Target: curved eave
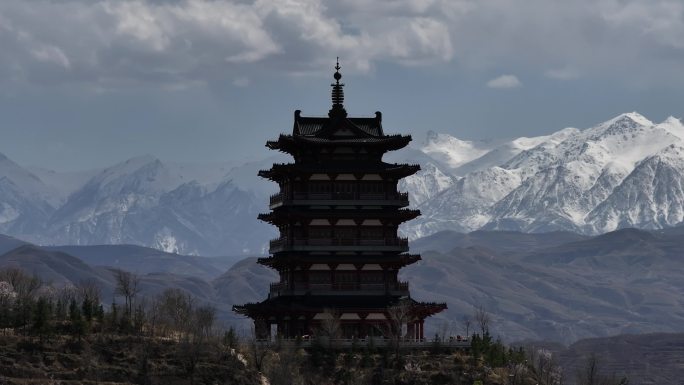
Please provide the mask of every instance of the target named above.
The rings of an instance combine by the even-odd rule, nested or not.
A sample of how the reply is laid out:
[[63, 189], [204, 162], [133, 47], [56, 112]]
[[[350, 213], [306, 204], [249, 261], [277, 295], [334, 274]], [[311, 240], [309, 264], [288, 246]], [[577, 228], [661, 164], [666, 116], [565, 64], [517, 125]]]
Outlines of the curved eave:
[[388, 173], [390, 173], [396, 177], [401, 178], [407, 177], [412, 175], [416, 173], [421, 169], [420, 165], [416, 164], [411, 165], [407, 164], [406, 164], [391, 170], [388, 170]]
[[447, 303], [423, 302], [415, 302], [412, 307], [413, 312], [420, 317], [428, 317], [441, 312], [447, 309]]
[[333, 174], [348, 173], [374, 173], [391, 176], [395, 178], [403, 178], [414, 174], [420, 170], [420, 165], [416, 164], [405, 164], [391, 165], [385, 164], [380, 167], [359, 166], [359, 167], [350, 166], [340, 167], [304, 167], [293, 164], [274, 164], [270, 169], [258, 171], [258, 176], [277, 182], [283, 180], [292, 175], [297, 175], [319, 173]]
[[384, 147], [388, 150], [400, 149], [408, 145], [412, 139], [410, 135], [390, 135], [392, 136], [374, 137], [352, 138], [333, 139], [302, 136], [296, 136], [292, 137], [293, 142], [298, 144], [315, 145], [323, 147], [329, 146], [352, 145], [357, 146], [361, 145], [363, 146]]
[[400, 221], [400, 223], [414, 219], [420, 215], [420, 211], [413, 209], [403, 209], [387, 211], [385, 210], [362, 210], [364, 209], [350, 211], [342, 210], [308, 211], [299, 210], [296, 208], [291, 208], [287, 206], [283, 206], [272, 212], [258, 214], [258, 219], [271, 224], [276, 224], [285, 222], [291, 219], [309, 218], [313, 219], [324, 218], [338, 219], [359, 218], [394, 219]]
[[281, 152], [292, 153], [299, 148], [311, 146], [324, 147], [349, 146], [374, 147], [378, 147], [386, 151], [391, 151], [400, 149], [406, 147], [412, 139], [410, 135], [395, 135], [379, 137], [347, 138], [349, 139], [333, 139], [295, 135], [284, 135], [282, 133], [276, 141], [267, 141], [266, 145], [269, 149], [283, 151]]
[[[404, 267], [421, 260], [421, 256], [416, 254], [399, 254], [399, 255], [380, 257], [370, 257], [366, 255], [356, 256], [340, 256], [336, 257], [336, 261], [343, 263], [354, 263], [375, 264], [381, 264], [385, 263], [398, 265]], [[258, 258], [257, 263], [268, 267], [275, 268], [299, 262], [304, 263], [320, 263], [320, 256], [302, 256], [298, 253], [292, 257], [284, 256], [279, 254], [269, 257]], [[356, 260], [361, 259], [361, 261]]]
[[250, 303], [249, 304], [241, 305], [233, 305], [232, 307], [232, 311], [238, 314], [246, 316], [249, 316], [250, 311], [249, 310], [250, 305], [254, 305]]

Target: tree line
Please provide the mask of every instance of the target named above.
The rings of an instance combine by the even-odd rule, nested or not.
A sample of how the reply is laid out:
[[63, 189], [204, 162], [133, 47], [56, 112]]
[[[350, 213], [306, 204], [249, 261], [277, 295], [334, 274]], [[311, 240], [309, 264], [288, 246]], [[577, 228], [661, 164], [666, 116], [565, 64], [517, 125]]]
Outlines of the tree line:
[[[399, 342], [404, 334], [402, 327], [407, 321], [408, 305], [401, 303], [389, 311], [388, 333], [392, 342], [386, 350], [370, 347], [353, 347], [346, 351], [315, 343], [308, 351], [275, 345], [267, 346], [258, 343], [254, 334], [240, 339], [233, 328], [225, 329], [217, 327], [216, 307], [200, 302], [186, 291], [171, 288], [151, 297], [141, 297], [141, 278], [132, 272], [113, 270], [116, 297], [122, 301], [103, 304], [100, 286], [93, 280], [84, 280], [72, 285], [54, 286], [42, 281], [39, 277], [16, 268], [0, 268], [0, 333], [28, 336], [43, 344], [58, 336], [69, 336], [76, 342], [93, 335], [132, 336], [141, 339], [169, 340], [176, 344], [178, 358], [192, 384], [199, 362], [209, 354], [217, 360], [241, 356], [248, 366], [265, 374], [275, 384], [310, 383], [309, 378], [325, 383], [324, 379], [333, 372], [337, 377], [334, 383], [382, 384], [389, 380], [419, 375], [421, 362], [410, 357], [410, 352], [401, 351]], [[481, 306], [477, 306], [471, 316], [465, 316], [462, 322], [472, 346], [467, 355], [456, 354], [456, 361], [467, 356], [468, 367], [484, 371], [498, 370], [506, 374], [509, 384], [527, 384], [531, 378], [539, 385], [562, 385], [566, 380], [560, 365], [548, 351], [508, 347], [490, 333], [491, 315]], [[597, 357], [592, 356], [576, 377], [578, 385], [609, 385], [626, 384], [626, 379], [601, 375]], [[428, 353], [433, 357], [445, 357], [455, 354], [445, 343], [451, 332], [446, 326], [435, 335]], [[336, 337], [341, 326], [336, 312], [331, 309], [320, 331], [323, 336]], [[443, 382], [463, 380], [454, 374]], [[286, 376], [294, 371], [299, 372], [298, 376]], [[440, 383], [434, 377], [431, 382]]]
[[43, 282], [37, 275], [29, 274], [18, 268], [0, 269], [0, 329], [5, 333], [38, 336], [42, 341], [56, 334], [68, 334], [78, 339], [90, 333], [111, 333], [180, 339], [184, 338], [199, 341], [211, 337], [216, 325], [216, 308], [211, 305], [199, 303], [193, 296], [182, 290], [174, 288], [167, 289], [155, 296], [139, 298], [141, 288], [139, 275], [121, 270], [114, 270], [115, 294], [123, 299], [123, 303], [113, 302], [107, 306], [103, 305], [100, 286], [95, 280], [84, 280], [74, 284], [55, 286]]

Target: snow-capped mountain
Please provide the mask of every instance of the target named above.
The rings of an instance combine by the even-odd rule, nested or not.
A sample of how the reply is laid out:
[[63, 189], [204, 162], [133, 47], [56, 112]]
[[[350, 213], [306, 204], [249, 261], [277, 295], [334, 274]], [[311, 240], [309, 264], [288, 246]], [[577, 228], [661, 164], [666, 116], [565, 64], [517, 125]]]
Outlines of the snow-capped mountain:
[[[471, 231], [479, 229], [517, 230], [527, 232], [567, 230], [588, 234], [597, 234], [625, 227], [660, 228], [684, 222], [684, 125], [674, 117], [657, 124], [636, 113], [626, 113], [587, 129], [566, 128], [549, 135], [494, 142], [460, 140], [447, 134], [429, 133], [425, 142], [386, 155], [386, 162], [421, 164], [421, 172], [400, 181], [399, 189], [410, 193], [411, 206], [421, 210], [422, 216], [404, 225], [400, 231], [413, 239], [444, 230]], [[72, 244], [79, 245], [131, 243], [179, 253], [211, 255], [262, 254], [269, 239], [276, 233], [273, 227], [256, 220], [257, 213], [268, 211], [268, 196], [277, 190], [275, 185], [258, 177], [256, 172], [278, 162], [289, 162], [283, 154], [251, 163], [183, 164], [164, 162], [151, 156], [134, 158], [105, 169], [68, 173], [22, 167], [0, 155], [0, 232], [40, 244]]]
[[468, 231], [479, 229], [512, 230], [531, 232], [567, 230], [590, 234], [595, 234], [626, 227], [661, 228], [682, 222], [682, 202], [679, 191], [684, 181], [679, 171], [684, 165], [684, 158], [678, 150], [684, 143], [684, 127], [678, 119], [670, 118], [657, 125], [637, 113], [626, 113], [586, 130], [567, 128], [550, 135], [534, 138], [520, 138], [501, 145], [480, 157], [453, 169], [452, 175], [462, 175], [459, 181], [433, 198], [417, 206], [423, 211], [423, 217], [406, 225], [403, 232], [413, 238], [427, 235], [439, 230], [449, 229]]
[[80, 173], [61, 173], [35, 168], [30, 171], [15, 164], [5, 157], [0, 158], [0, 232], [14, 235], [39, 244], [63, 244], [82, 245], [127, 243], [147, 246], [170, 252], [207, 255], [262, 254], [267, 239], [275, 232], [270, 226], [256, 221], [256, 215], [267, 207], [267, 198], [274, 188], [266, 182], [257, 183], [256, 169], [267, 167], [273, 159], [247, 164], [228, 163], [199, 165], [166, 163], [151, 156], [133, 158], [102, 170], [93, 170]]
[[452, 186], [459, 179], [452, 172], [450, 168], [432, 158], [421, 150], [410, 147], [399, 151], [390, 153], [383, 159], [387, 162], [417, 164], [421, 165], [421, 170], [417, 173], [401, 180], [398, 185], [399, 191], [411, 191], [409, 197], [411, 206], [416, 207], [424, 202], [433, 198], [441, 192]]
[[601, 202], [588, 214], [586, 222], [591, 224], [593, 232], [605, 232], [611, 229], [629, 227], [637, 227], [649, 229], [657, 229], [678, 224], [684, 221], [684, 164], [684, 147], [678, 143], [669, 146], [655, 154], [639, 162], [632, 172], [615, 188], [608, 199]]
[[44, 183], [35, 175], [26, 169], [18, 165], [2, 154], [0, 154], [0, 232], [20, 236], [27, 234], [42, 233], [44, 229], [44, 224], [57, 207], [60, 201], [59, 195], [55, 189]]
[[447, 134], [442, 134], [429, 131], [425, 141], [419, 149], [422, 152], [429, 156], [435, 161], [443, 165], [452, 169], [457, 169], [461, 166], [469, 163], [474, 160], [479, 158], [492, 151], [492, 149], [498, 147], [491, 141], [464, 141]]

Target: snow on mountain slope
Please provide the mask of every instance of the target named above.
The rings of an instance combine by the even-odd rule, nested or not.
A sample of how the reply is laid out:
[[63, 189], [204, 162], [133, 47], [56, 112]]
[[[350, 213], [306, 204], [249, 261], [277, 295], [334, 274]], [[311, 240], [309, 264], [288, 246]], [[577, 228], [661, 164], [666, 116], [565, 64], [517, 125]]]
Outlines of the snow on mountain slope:
[[[627, 113], [585, 130], [566, 128], [550, 135], [514, 139], [499, 143], [462, 141], [449, 135], [430, 133], [424, 145], [391, 152], [385, 156], [385, 162], [419, 164], [421, 171], [400, 181], [398, 189], [410, 193], [411, 207], [420, 209], [423, 216], [402, 225], [401, 232], [413, 239], [444, 230], [470, 231], [482, 228], [534, 232], [553, 230], [569, 230], [592, 234], [629, 226], [655, 228], [673, 225], [684, 221], [682, 193], [684, 161], [684, 125], [675, 117], [656, 124], [636, 113]], [[185, 254], [262, 254], [269, 238], [275, 234], [274, 228], [256, 220], [257, 214], [268, 210], [268, 197], [278, 186], [257, 176], [257, 171], [290, 160], [283, 154], [257, 161], [204, 164], [180, 164], [164, 162], [150, 156], [134, 158], [105, 169], [72, 174], [56, 173], [34, 168], [32, 173], [0, 155], [0, 231], [39, 244], [91, 244], [132, 243]]]
[[456, 138], [447, 134], [439, 134], [431, 131], [427, 134], [426, 143], [419, 149], [424, 153], [447, 166], [454, 169], [460, 166], [480, 157], [490, 151], [493, 147], [491, 143], [482, 142], [464, 141]]
[[266, 197], [240, 189], [230, 178], [232, 169], [218, 181], [204, 176], [201, 183], [188, 174], [186, 168], [166, 164], [153, 157], [146, 156], [131, 159], [104, 170], [71, 195], [67, 201], [52, 217], [49, 223], [49, 234], [54, 243], [73, 244], [77, 245], [130, 243], [153, 247], [169, 252], [210, 255], [257, 252], [261, 251], [264, 241], [260, 236], [269, 232], [255, 220], [260, 208], [266, 206]]
[[608, 196], [634, 168], [638, 161], [674, 143], [682, 142], [679, 137], [671, 133], [673, 124], [668, 122], [668, 129], [654, 124], [637, 113], [628, 113], [571, 136], [556, 145], [539, 146], [523, 152], [507, 163], [504, 167], [520, 170], [524, 183], [492, 207], [492, 220], [485, 228], [530, 231], [566, 230], [582, 231], [586, 228], [585, 217], [596, 205], [605, 200]]
[[417, 207], [446, 189], [453, 185], [459, 179], [451, 175], [451, 169], [443, 165], [418, 149], [412, 147], [408, 147], [399, 151], [389, 153], [384, 158], [384, 162], [397, 163], [418, 164], [422, 167], [418, 173], [403, 179], [398, 184], [399, 191], [406, 191], [410, 192], [409, 197], [411, 207]]
[[0, 178], [6, 180], [6, 183], [10, 183], [28, 199], [34, 201], [44, 201], [54, 207], [59, 204], [59, 197], [55, 197], [55, 189], [47, 185], [33, 173], [27, 169], [20, 166], [2, 154], [0, 154]]
[[444, 230], [451, 230], [466, 232], [479, 228], [484, 225], [490, 220], [489, 207], [502, 198], [520, 184], [520, 176], [514, 171], [506, 170], [499, 167], [493, 167], [488, 169], [471, 173], [460, 179], [452, 186], [431, 199], [418, 206], [422, 213], [421, 217], [407, 223], [401, 227], [402, 234], [412, 239], [423, 237]]
[[555, 146], [569, 137], [576, 134], [580, 131], [575, 128], [567, 128], [549, 135], [534, 137], [523, 137], [511, 140], [500, 145], [480, 157], [462, 165], [454, 170], [455, 175], [465, 175], [471, 172], [481, 171], [491, 167], [500, 166], [504, 164], [519, 154], [524, 151], [528, 151], [540, 146], [546, 147], [551, 146]]
[[43, 233], [45, 223], [60, 202], [56, 190], [42, 182], [38, 177], [26, 169], [18, 165], [0, 153], [0, 232], [32, 240], [39, 239], [39, 235]]
[[410, 201], [411, 207], [416, 207], [453, 185], [457, 179], [443, 172], [438, 166], [433, 163], [429, 163], [422, 166], [420, 171], [414, 175], [402, 180], [398, 185], [398, 189], [402, 191], [410, 191]]
[[684, 222], [684, 147], [681, 143], [671, 145], [654, 155], [650, 156], [639, 163], [636, 167], [610, 195], [589, 213], [586, 220], [590, 227], [589, 232], [599, 233], [627, 227], [637, 227], [649, 229], [656, 229], [672, 226]]

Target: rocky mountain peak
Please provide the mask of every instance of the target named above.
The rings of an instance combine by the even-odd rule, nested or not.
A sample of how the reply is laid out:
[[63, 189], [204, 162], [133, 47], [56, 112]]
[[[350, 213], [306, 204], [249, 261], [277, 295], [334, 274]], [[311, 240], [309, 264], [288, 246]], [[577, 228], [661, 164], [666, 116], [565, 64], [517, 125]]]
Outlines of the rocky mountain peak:
[[[403, 225], [401, 231], [412, 239], [444, 230], [469, 231], [487, 229], [533, 232], [561, 230], [595, 234], [630, 226], [661, 229], [684, 220], [684, 194], [676, 186], [684, 186], [684, 130], [681, 120], [671, 117], [657, 125], [635, 111], [617, 116], [587, 129], [567, 128], [542, 136], [517, 138], [499, 142], [470, 141], [430, 131], [422, 147], [412, 147], [386, 155], [387, 162], [422, 164], [421, 172], [400, 181], [399, 190], [409, 192], [412, 206], [420, 209], [423, 216]], [[256, 177], [256, 172], [284, 159], [270, 158], [243, 164], [233, 162], [213, 165], [180, 165], [162, 161], [151, 155], [132, 158], [107, 168], [72, 177], [53, 172], [31, 173], [0, 154], [0, 179], [7, 181], [0, 190], [0, 231], [37, 243], [68, 244], [128, 243], [162, 248], [179, 252], [212, 255], [224, 254], [261, 253], [275, 229], [254, 219], [266, 209], [269, 195], [274, 192], [275, 185]], [[59, 199], [54, 187], [58, 182], [69, 186], [58, 186], [64, 197]]]

